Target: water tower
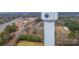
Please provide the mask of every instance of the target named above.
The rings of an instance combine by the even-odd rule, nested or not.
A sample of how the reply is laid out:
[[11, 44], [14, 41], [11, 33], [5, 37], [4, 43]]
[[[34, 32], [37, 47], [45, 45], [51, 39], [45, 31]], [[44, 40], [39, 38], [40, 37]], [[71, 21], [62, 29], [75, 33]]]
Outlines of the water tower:
[[58, 18], [58, 13], [56, 12], [41, 12], [41, 18], [44, 22], [44, 45], [47, 46], [54, 46], [55, 44], [55, 22]]

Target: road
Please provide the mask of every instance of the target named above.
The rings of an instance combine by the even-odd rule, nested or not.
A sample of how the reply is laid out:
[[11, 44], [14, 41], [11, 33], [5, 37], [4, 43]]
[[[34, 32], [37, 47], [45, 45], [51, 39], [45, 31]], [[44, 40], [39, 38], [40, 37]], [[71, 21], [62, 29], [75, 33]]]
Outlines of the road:
[[0, 25], [0, 30], [1, 32], [5, 30], [4, 29], [8, 26], [6, 25], [11, 25], [11, 24], [16, 22], [17, 21], [21, 19], [21, 17], [17, 18], [9, 22], [7, 22], [3, 24]]

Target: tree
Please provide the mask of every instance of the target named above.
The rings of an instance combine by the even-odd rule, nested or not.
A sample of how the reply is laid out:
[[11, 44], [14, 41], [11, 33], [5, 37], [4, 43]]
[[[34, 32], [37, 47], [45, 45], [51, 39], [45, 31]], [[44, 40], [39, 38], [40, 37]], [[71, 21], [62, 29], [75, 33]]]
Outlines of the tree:
[[69, 29], [70, 30], [74, 32], [78, 32], [77, 31], [79, 32], [79, 24], [73, 22], [71, 23], [67, 23], [66, 25]]
[[12, 25], [8, 25], [4, 30], [6, 32], [10, 33], [16, 31], [16, 26], [14, 22]]
[[8, 25], [4, 30], [4, 32], [6, 32], [10, 33], [11, 32], [10, 29], [11, 25]]
[[13, 23], [10, 28], [11, 33], [12, 32], [16, 31], [16, 27], [15, 23]]

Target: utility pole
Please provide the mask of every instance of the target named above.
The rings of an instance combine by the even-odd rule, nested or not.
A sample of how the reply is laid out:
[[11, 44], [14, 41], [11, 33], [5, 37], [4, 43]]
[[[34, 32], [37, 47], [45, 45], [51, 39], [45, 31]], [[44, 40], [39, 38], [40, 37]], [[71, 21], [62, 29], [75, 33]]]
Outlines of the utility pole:
[[55, 22], [58, 18], [58, 13], [56, 12], [42, 12], [41, 14], [41, 18], [44, 22], [44, 45], [47, 46], [54, 46], [55, 44]]

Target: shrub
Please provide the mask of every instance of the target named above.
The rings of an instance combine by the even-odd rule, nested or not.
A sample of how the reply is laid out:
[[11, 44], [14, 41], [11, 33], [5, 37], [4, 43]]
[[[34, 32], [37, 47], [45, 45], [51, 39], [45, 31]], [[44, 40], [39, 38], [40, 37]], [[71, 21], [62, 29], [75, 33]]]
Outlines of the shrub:
[[18, 38], [21, 40], [25, 40], [37, 42], [41, 42], [42, 40], [43, 39], [37, 36], [30, 36], [26, 35], [22, 35]]
[[28, 36], [24, 35], [22, 35], [18, 38], [22, 40], [27, 40], [28, 38]]
[[74, 39], [76, 37], [76, 33], [75, 32], [71, 32], [71, 34], [70, 32], [68, 38], [70, 39]]

